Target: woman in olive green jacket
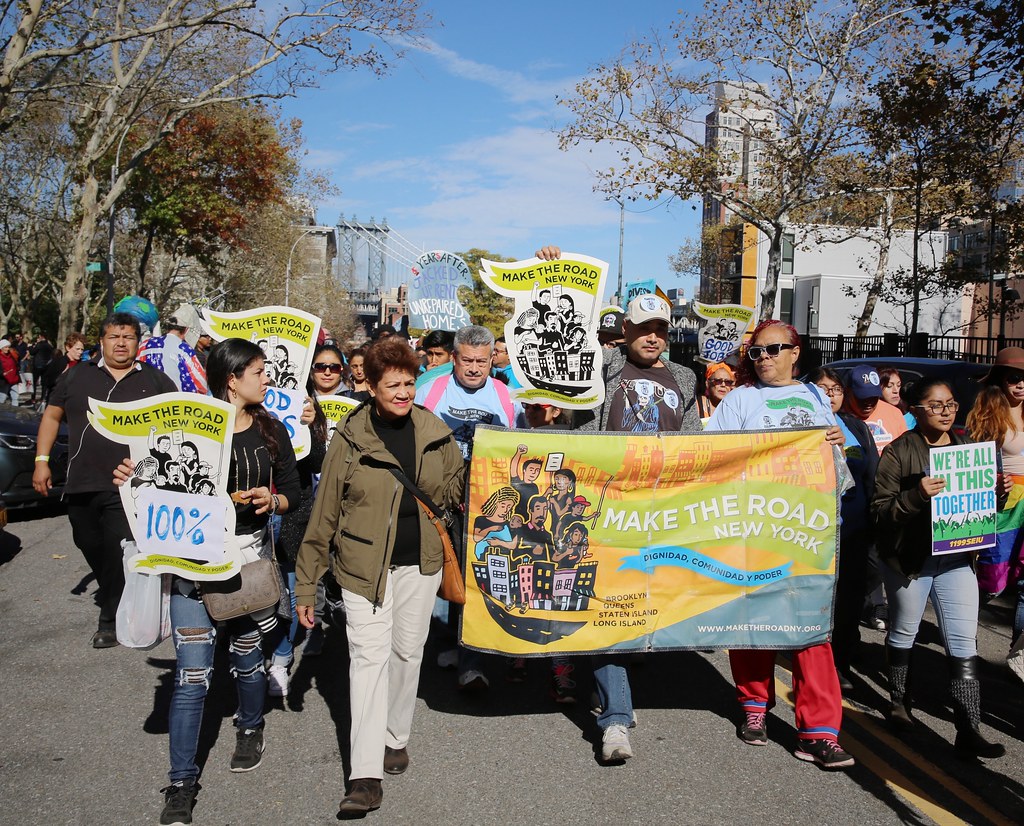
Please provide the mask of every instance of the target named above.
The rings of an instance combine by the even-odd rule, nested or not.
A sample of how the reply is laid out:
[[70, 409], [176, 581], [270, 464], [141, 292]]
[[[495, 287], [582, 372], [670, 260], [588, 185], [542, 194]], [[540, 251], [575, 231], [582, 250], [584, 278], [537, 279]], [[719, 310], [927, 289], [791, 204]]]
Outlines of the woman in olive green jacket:
[[401, 774], [409, 764], [407, 745], [413, 714], [422, 655], [443, 562], [442, 542], [421, 506], [391, 470], [400, 470], [440, 507], [456, 507], [462, 498], [465, 462], [449, 428], [432, 413], [414, 404], [417, 357], [402, 339], [390, 336], [370, 348], [363, 363], [372, 398], [348, 415], [331, 443], [324, 464], [313, 510], [296, 565], [296, 600], [300, 623], [312, 628], [316, 585], [333, 557], [332, 572], [342, 589], [350, 658], [351, 746], [350, 788], [339, 809], [348, 816], [380, 807], [382, 773]]

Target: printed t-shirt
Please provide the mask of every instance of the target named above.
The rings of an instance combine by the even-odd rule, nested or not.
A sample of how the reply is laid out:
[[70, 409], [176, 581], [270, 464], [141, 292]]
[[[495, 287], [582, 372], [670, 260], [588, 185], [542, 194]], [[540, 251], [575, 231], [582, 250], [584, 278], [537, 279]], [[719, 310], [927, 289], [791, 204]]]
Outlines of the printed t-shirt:
[[626, 360], [621, 372], [619, 385], [614, 392], [609, 409], [608, 430], [637, 433], [678, 432], [682, 424], [682, 411], [680, 390], [671, 372], [665, 367], [642, 368]]
[[879, 399], [873, 412], [864, 420], [875, 441], [879, 454], [896, 438], [906, 432], [907, 427], [904, 415], [898, 408], [883, 400]]
[[820, 393], [816, 392], [803, 382], [779, 387], [766, 385], [758, 385], [739, 387], [729, 393], [716, 409], [706, 427], [707, 431], [734, 431], [756, 429], [792, 428], [836, 425], [836, 418], [820, 397]]
[[[463, 388], [453, 376], [443, 375], [417, 388], [415, 402], [423, 406], [435, 381], [447, 381], [446, 388], [432, 411], [450, 427], [466, 461], [471, 459], [473, 438], [477, 424], [485, 424], [513, 428], [517, 426], [516, 421], [509, 421], [501, 400], [495, 387], [495, 380], [489, 378], [481, 388], [474, 390]], [[522, 416], [522, 409], [518, 402], [513, 405], [517, 421]]]

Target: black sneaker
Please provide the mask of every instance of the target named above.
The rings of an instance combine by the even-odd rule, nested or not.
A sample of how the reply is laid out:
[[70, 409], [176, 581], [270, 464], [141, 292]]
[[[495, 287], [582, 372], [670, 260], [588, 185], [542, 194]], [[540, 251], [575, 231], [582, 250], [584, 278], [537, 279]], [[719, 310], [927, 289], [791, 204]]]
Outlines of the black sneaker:
[[263, 729], [239, 729], [236, 733], [236, 747], [230, 763], [230, 771], [235, 772], [247, 772], [255, 769], [261, 765], [263, 753], [265, 749], [263, 733]]
[[161, 826], [185, 826], [192, 823], [192, 811], [196, 795], [200, 787], [193, 778], [172, 784], [161, 790], [165, 795], [165, 804], [160, 819]]
[[738, 730], [738, 736], [745, 744], [756, 746], [766, 746], [768, 742], [766, 731], [766, 712], [756, 712], [746, 711], [745, 718]]
[[808, 740], [801, 739], [794, 755], [799, 759], [809, 762], [813, 762], [826, 769], [836, 769], [849, 767], [854, 765], [855, 761], [853, 757], [842, 749], [836, 741], [824, 739]]

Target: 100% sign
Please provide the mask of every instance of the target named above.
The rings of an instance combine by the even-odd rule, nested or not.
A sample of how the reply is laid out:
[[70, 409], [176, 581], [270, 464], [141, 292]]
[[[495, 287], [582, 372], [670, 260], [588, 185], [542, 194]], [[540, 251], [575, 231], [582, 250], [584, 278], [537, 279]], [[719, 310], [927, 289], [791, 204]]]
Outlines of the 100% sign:
[[135, 539], [140, 552], [151, 554], [155, 553], [203, 561], [220, 561], [223, 557], [225, 514], [230, 502], [220, 497], [190, 494], [147, 488], [140, 492], [136, 502]]

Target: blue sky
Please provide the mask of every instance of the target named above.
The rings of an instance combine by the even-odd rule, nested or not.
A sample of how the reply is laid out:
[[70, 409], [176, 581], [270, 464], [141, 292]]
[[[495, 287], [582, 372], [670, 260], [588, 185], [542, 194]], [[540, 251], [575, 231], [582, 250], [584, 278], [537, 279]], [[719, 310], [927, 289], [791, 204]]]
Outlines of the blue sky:
[[[318, 221], [335, 225], [340, 214], [364, 220], [387, 218], [388, 224], [418, 248], [456, 251], [478, 246], [507, 257], [528, 258], [539, 245], [551, 243], [610, 262], [609, 295], [613, 292], [618, 263], [619, 206], [593, 191], [593, 170], [613, 163], [609, 148], [559, 150], [555, 132], [568, 118], [568, 109], [555, 103], [595, 64], [615, 58], [629, 42], [656, 28], [664, 31], [685, 3], [648, 0], [632, 3], [521, 0], [513, 4], [444, 0], [426, 3], [435, 20], [421, 47], [413, 49], [382, 79], [359, 71], [326, 76], [321, 86], [282, 103], [283, 115], [302, 119], [308, 166], [326, 171], [342, 195], [318, 205]], [[669, 268], [666, 258], [698, 233], [700, 213], [689, 203], [675, 202], [659, 206], [643, 200], [627, 205], [623, 258], [624, 282], [654, 277], [663, 288], [681, 287], [692, 297], [694, 280], [678, 278]], [[395, 264], [387, 270], [391, 285], [405, 273]]]

